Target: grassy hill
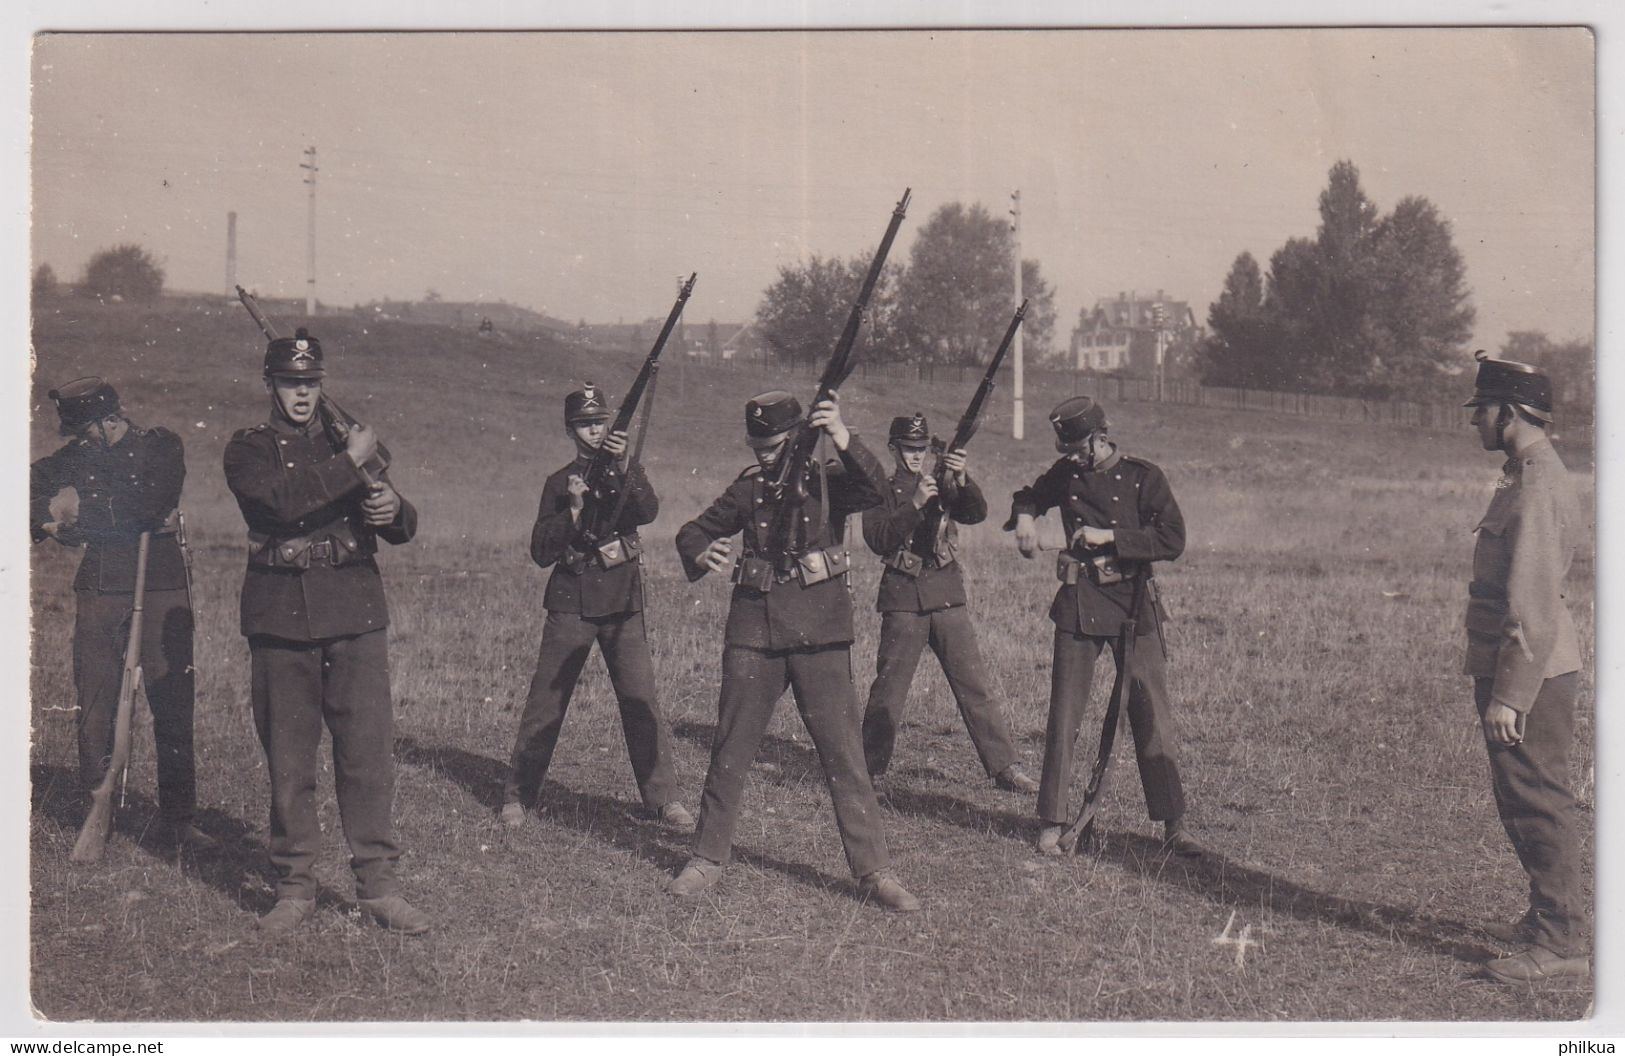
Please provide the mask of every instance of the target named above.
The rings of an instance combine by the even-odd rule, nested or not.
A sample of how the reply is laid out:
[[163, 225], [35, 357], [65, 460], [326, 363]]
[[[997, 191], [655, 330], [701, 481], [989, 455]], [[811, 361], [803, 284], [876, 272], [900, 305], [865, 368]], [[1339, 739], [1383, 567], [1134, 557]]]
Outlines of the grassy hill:
[[[638, 359], [584, 351], [536, 334], [484, 340], [467, 331], [330, 316], [310, 323], [327, 352], [329, 392], [386, 440], [397, 485], [421, 510], [419, 540], [380, 555], [391, 599], [402, 873], [409, 893], [438, 920], [428, 940], [388, 937], [358, 920], [326, 777], [322, 912], [304, 936], [269, 948], [251, 926], [271, 898], [263, 856], [268, 792], [248, 710], [247, 652], [235, 623], [244, 531], [219, 467], [231, 431], [265, 419], [260, 336], [238, 307], [100, 306], [47, 301], [35, 321], [34, 454], [57, 444], [47, 388], [85, 372], [106, 375], [137, 422], [174, 427], [187, 442], [186, 510], [197, 549], [200, 792], [204, 827], [227, 841], [222, 855], [178, 864], [138, 839], [154, 813], [149, 722], [143, 720], [121, 833], [101, 867], [71, 869], [73, 750], [69, 679], [73, 554], [49, 544], [33, 551], [33, 1000], [51, 1018], [144, 1019], [1567, 1019], [1585, 1014], [1589, 985], [1517, 993], [1469, 978], [1485, 949], [1475, 926], [1522, 909], [1523, 878], [1496, 820], [1462, 658], [1461, 612], [1475, 525], [1499, 465], [1464, 428], [1447, 434], [1145, 403], [1109, 407], [1114, 436], [1167, 471], [1190, 527], [1187, 554], [1158, 573], [1173, 616], [1167, 641], [1195, 827], [1216, 853], [1194, 868], [1160, 856], [1129, 765], [1119, 771], [1101, 818], [1107, 838], [1099, 855], [1052, 862], [1032, 854], [1033, 803], [992, 789], [981, 773], [936, 665], [923, 663], [899, 746], [886, 832], [901, 875], [928, 903], [915, 918], [888, 918], [853, 897], [816, 760], [791, 704], [782, 701], [748, 789], [734, 868], [698, 907], [673, 904], [661, 890], [688, 850], [640, 814], [604, 670], [590, 663], [549, 775], [544, 819], [513, 835], [494, 822], [499, 786], [540, 635], [543, 573], [525, 551], [542, 479], [570, 456], [559, 418], [563, 394], [587, 378], [622, 393]], [[750, 458], [740, 438], [743, 400], [766, 387], [810, 395], [811, 379], [767, 365], [669, 364], [662, 373], [646, 460], [663, 507], [646, 534], [649, 628], [687, 802], [696, 807], [714, 718], [726, 583], [682, 578], [670, 539]], [[971, 455], [995, 514], [965, 534], [964, 560], [985, 654], [1027, 763], [1039, 765], [1049, 680], [1051, 565], [1021, 560], [999, 528], [1009, 493], [1054, 459], [1044, 414], [1065, 392], [1028, 390], [1027, 441], [1010, 440], [1008, 392], [1001, 392]], [[842, 395], [847, 420], [879, 450], [890, 416], [921, 410], [946, 432], [974, 383], [918, 385], [856, 376]], [[878, 561], [863, 553], [853, 577], [859, 639], [852, 652], [861, 696], [873, 671]], [[1592, 791], [1588, 681], [1575, 777], [1588, 826]], [[1591, 550], [1570, 584], [1583, 637], [1591, 639]]]

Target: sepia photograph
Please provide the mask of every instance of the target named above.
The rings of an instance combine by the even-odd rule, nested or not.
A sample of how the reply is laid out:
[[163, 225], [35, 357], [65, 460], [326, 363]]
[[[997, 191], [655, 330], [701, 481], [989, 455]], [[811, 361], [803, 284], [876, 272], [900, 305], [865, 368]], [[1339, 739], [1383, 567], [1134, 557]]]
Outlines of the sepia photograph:
[[27, 495], [27, 720], [24, 1001], [37, 1024], [978, 1025], [1581, 1024], [1595, 1013], [1598, 35], [1586, 25], [1364, 27], [982, 27], [296, 32], [40, 31], [29, 45]]

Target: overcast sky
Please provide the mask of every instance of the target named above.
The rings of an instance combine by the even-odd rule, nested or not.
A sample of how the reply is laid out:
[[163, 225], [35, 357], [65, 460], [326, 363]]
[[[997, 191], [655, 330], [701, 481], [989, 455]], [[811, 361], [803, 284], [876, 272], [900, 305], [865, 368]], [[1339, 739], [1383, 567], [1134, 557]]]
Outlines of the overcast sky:
[[1479, 315], [1475, 344], [1496, 347], [1510, 328], [1589, 337], [1593, 329], [1594, 122], [1592, 36], [1582, 29], [1479, 29], [388, 35], [41, 36], [34, 51], [34, 258], [73, 280], [96, 249], [133, 240], [162, 259], [172, 288], [225, 291], [226, 212], [238, 212], [239, 280], [267, 295], [304, 292], [306, 200], [301, 151], [318, 148], [318, 296], [337, 305], [437, 291], [448, 300], [509, 300], [571, 320], [610, 321], [665, 314], [679, 273], [701, 273], [686, 319], [745, 320], [778, 267], [814, 253], [848, 256], [872, 248], [905, 185], [915, 198], [893, 259], [904, 260], [916, 228], [944, 201], [980, 202], [1001, 214], [1021, 188], [1024, 249], [1057, 288], [1061, 338], [1084, 306], [1123, 290], [1165, 291], [1205, 314], [1235, 256], [1247, 249], [1263, 262], [1289, 237], [1313, 235], [1318, 195], [1335, 160], [1349, 158], [1384, 213], [1406, 194], [1427, 196], [1452, 223]]

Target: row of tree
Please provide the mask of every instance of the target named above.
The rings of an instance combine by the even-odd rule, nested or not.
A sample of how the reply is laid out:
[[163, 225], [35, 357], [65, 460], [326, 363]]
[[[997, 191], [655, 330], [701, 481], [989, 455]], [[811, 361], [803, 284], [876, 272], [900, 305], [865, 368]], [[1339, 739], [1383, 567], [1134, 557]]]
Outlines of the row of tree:
[[[162, 291], [165, 279], [165, 271], [150, 254], [137, 244], [123, 244], [99, 251], [90, 258], [82, 278], [74, 288], [78, 294], [106, 301], [114, 300], [149, 302], [158, 298]], [[30, 290], [36, 299], [56, 292], [60, 283], [50, 263], [42, 263], [35, 269]]]
[[[869, 320], [862, 356], [873, 361], [976, 365], [987, 360], [1014, 312], [1014, 237], [1007, 222], [990, 214], [983, 205], [953, 202], [940, 207], [919, 230], [905, 265], [890, 260], [882, 271], [869, 304]], [[782, 266], [775, 281], [765, 291], [754, 318], [758, 337], [768, 348], [785, 357], [820, 357], [834, 347], [874, 255], [872, 249], [846, 259], [813, 255], [806, 263]], [[1048, 353], [1055, 326], [1054, 288], [1042, 277], [1037, 261], [1022, 260], [1022, 292], [1031, 302], [1022, 330], [1025, 351], [1036, 359]]]
[[1453, 243], [1451, 225], [1425, 197], [1407, 196], [1384, 216], [1360, 187], [1358, 169], [1347, 159], [1335, 164], [1319, 201], [1320, 225], [1314, 238], [1293, 238], [1273, 253], [1266, 274], [1249, 252], [1238, 255], [1208, 316], [1210, 333], [1201, 351], [1203, 380], [1211, 384], [1279, 390], [1376, 396], [1424, 394], [1463, 367], [1475, 317], [1461, 257]]

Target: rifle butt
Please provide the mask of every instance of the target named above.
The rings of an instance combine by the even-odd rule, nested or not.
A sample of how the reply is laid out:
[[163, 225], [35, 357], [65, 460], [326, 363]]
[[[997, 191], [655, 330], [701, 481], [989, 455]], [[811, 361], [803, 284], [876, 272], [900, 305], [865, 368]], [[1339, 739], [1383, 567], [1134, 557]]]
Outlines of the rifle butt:
[[114, 775], [111, 769], [93, 793], [90, 810], [81, 826], [70, 856], [70, 861], [77, 863], [93, 863], [100, 860], [110, 834], [113, 816]]

